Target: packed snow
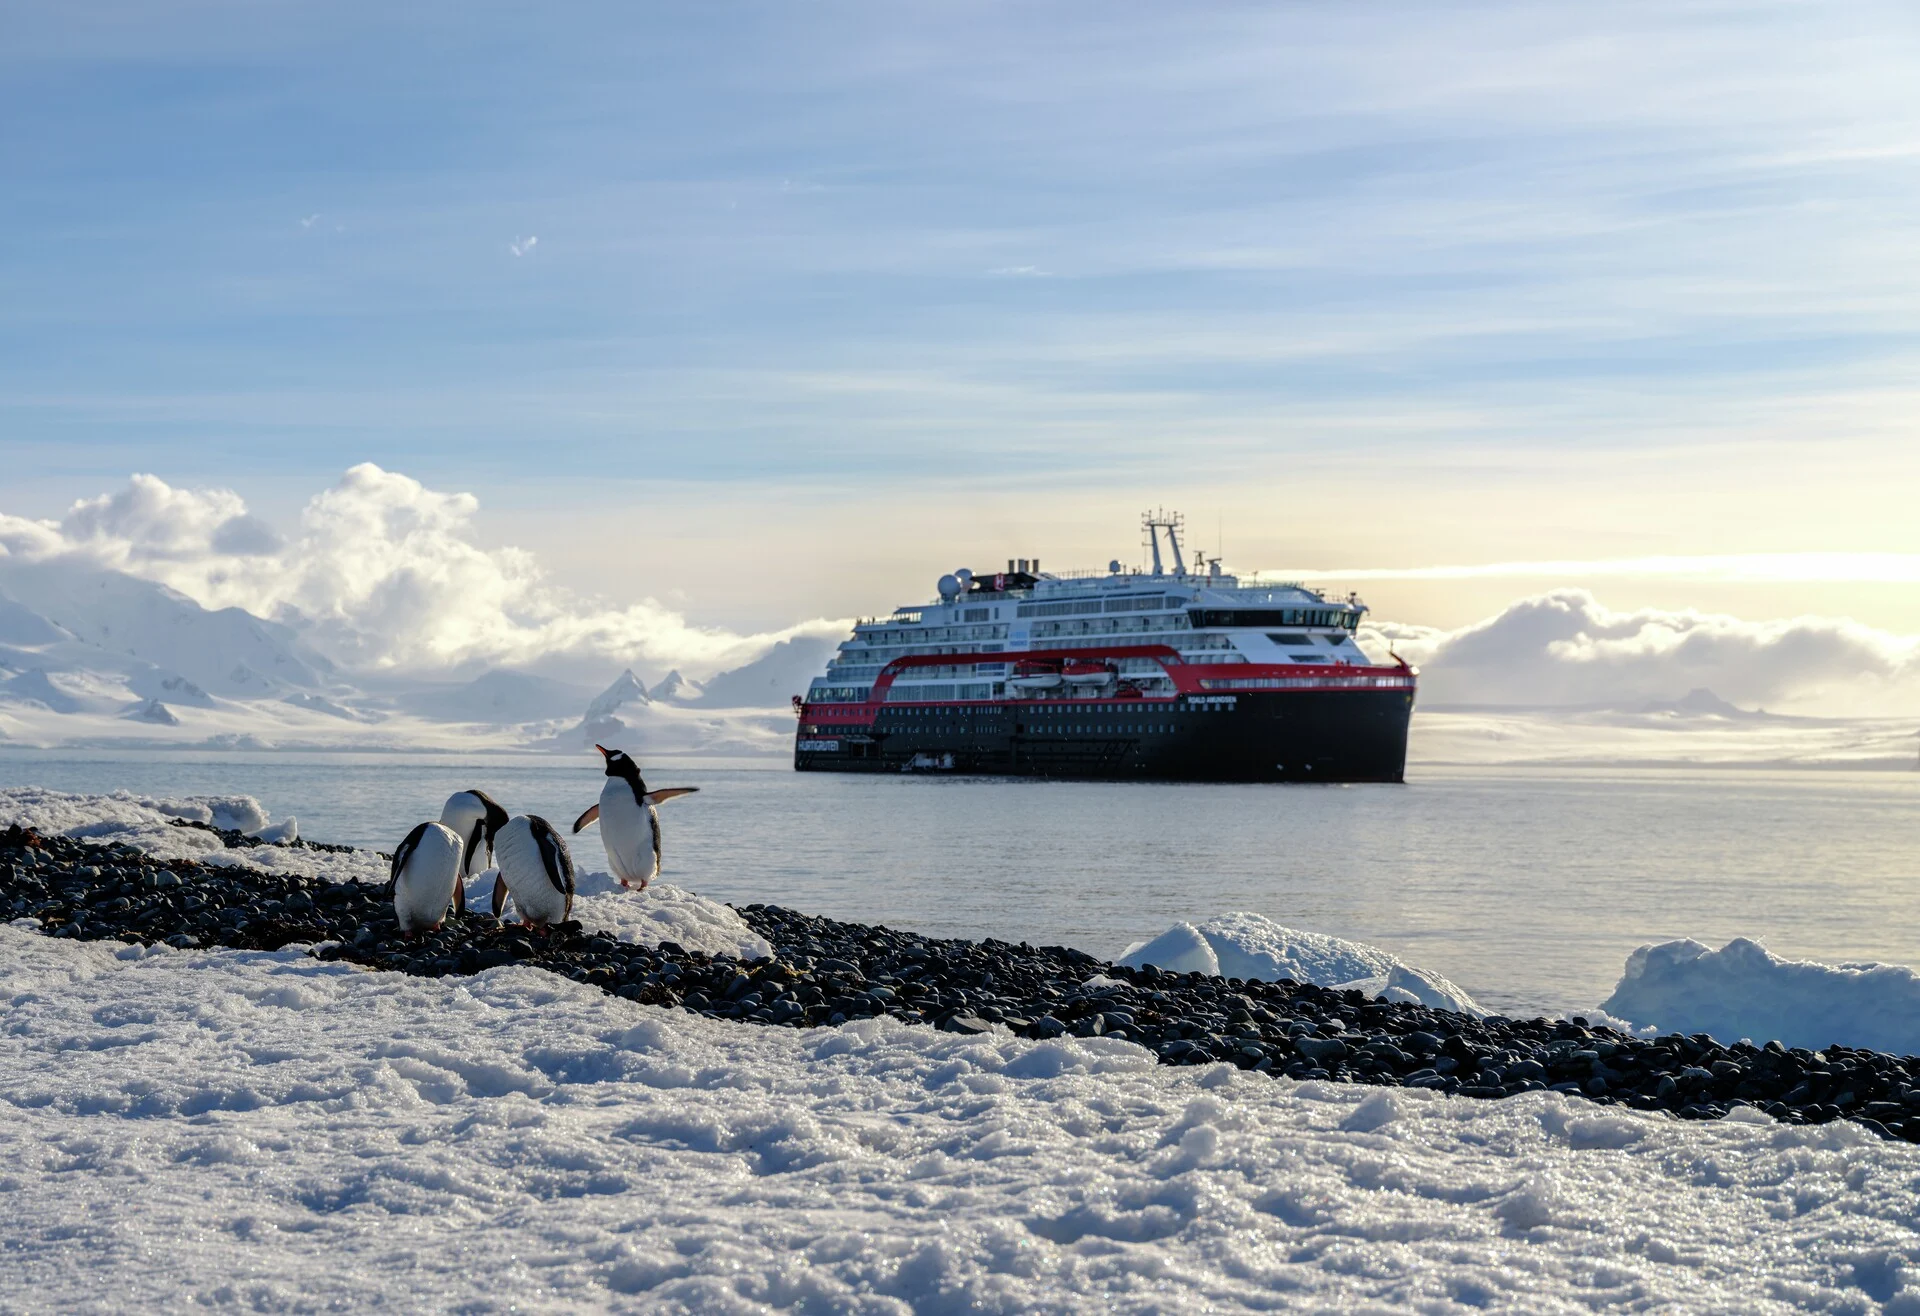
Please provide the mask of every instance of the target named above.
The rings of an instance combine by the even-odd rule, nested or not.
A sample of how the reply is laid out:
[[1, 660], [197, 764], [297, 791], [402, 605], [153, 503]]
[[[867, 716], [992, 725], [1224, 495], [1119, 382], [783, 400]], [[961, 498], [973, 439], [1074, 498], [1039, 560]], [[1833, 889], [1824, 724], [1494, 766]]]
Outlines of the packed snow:
[[0, 929], [0, 996], [10, 1003], [0, 1042], [0, 1192], [7, 1206], [6, 1291], [48, 1311], [237, 1306], [259, 1310], [640, 1308], [669, 1311], [1187, 1311], [1249, 1309], [1589, 1312], [1597, 1308], [1920, 1313], [1905, 1267], [1920, 1199], [1920, 1151], [1844, 1124], [1787, 1129], [1748, 1111], [1719, 1124], [1684, 1124], [1543, 1092], [1496, 1103], [1167, 1066], [1125, 1041], [962, 1037], [879, 1018], [811, 1032], [744, 1026], [627, 1002], [539, 970], [506, 967], [469, 978], [415, 979], [278, 953], [143, 950]]
[[1380, 948], [1327, 935], [1288, 928], [1253, 912], [1235, 912], [1216, 917], [1198, 925], [1180, 922], [1153, 939], [1129, 946], [1117, 961], [1124, 965], [1265, 981], [1289, 980], [1363, 992], [1369, 996], [1480, 1015], [1486, 1013], [1462, 990], [1439, 974], [1412, 967]]
[[[331, 852], [285, 846], [298, 834], [294, 818], [270, 824], [266, 810], [251, 796], [155, 798], [124, 791], [105, 796], [72, 794], [34, 787], [0, 789], [0, 826], [17, 822], [46, 834], [133, 845], [159, 857], [240, 865], [337, 881], [387, 882], [388, 859], [370, 851]], [[649, 946], [672, 940], [688, 951], [750, 959], [770, 956], [772, 948], [731, 907], [668, 884], [654, 883], [644, 892], [625, 891], [610, 875], [584, 866], [594, 848], [576, 842], [573, 849], [578, 868], [573, 916], [589, 930], [604, 932], [621, 940]], [[229, 851], [220, 837], [201, 829], [172, 825], [176, 818], [247, 832], [280, 843]], [[491, 868], [476, 875], [467, 887], [469, 908], [489, 907], [495, 874]]]
[[1705, 1032], [1724, 1042], [1745, 1038], [1816, 1049], [1835, 1043], [1907, 1055], [1920, 1054], [1920, 974], [1905, 966], [1875, 963], [1835, 964], [1781, 959], [1754, 941], [1739, 937], [1717, 951], [1691, 938], [1640, 947], [1630, 955], [1618, 986], [1601, 1008], [1613, 1015], [1640, 1024], [1657, 1024], [1662, 1031]]

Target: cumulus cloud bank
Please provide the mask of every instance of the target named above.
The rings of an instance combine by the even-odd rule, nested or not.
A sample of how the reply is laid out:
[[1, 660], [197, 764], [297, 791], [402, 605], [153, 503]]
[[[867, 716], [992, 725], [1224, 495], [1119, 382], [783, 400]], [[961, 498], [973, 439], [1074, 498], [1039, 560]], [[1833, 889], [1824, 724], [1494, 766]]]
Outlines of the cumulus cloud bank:
[[1388, 647], [1424, 667], [1423, 698], [1429, 702], [1519, 705], [1617, 704], [1669, 699], [1701, 687], [1742, 706], [1837, 714], [1899, 714], [1920, 710], [1920, 638], [1890, 634], [1846, 619], [1811, 617], [1759, 622], [1694, 611], [1611, 611], [1586, 590], [1564, 589], [1517, 601], [1492, 619], [1454, 631], [1382, 624], [1362, 633], [1375, 649]]
[[27, 561], [78, 560], [164, 583], [210, 608], [233, 607], [296, 626], [314, 646], [345, 668], [436, 672], [484, 664], [519, 666], [570, 658], [672, 667], [699, 674], [745, 663], [794, 634], [839, 633], [842, 624], [820, 620], [761, 636], [691, 625], [683, 616], [651, 599], [620, 607], [554, 586], [531, 554], [513, 547], [483, 547], [474, 541], [479, 502], [470, 494], [433, 491], [412, 478], [363, 462], [309, 502], [288, 535], [254, 516], [232, 490], [181, 490], [152, 475], [137, 475], [119, 492], [77, 503], [56, 523], [0, 514], [0, 557]]
[[[0, 515], [0, 560], [78, 562], [158, 581], [211, 608], [232, 606], [294, 626], [320, 652], [349, 671], [446, 672], [479, 667], [617, 663], [703, 675], [747, 663], [793, 635], [844, 635], [845, 623], [817, 619], [774, 633], [751, 635], [697, 625], [653, 599], [622, 606], [559, 588], [524, 549], [482, 546], [479, 501], [470, 493], [438, 491], [369, 463], [353, 467], [305, 506], [295, 526], [280, 528], [254, 516], [233, 490], [176, 488], [152, 475], [137, 475], [120, 491], [76, 503], [58, 522]], [[1361, 632], [1375, 653], [1391, 648], [1424, 668], [1422, 699], [1428, 704], [1621, 705], [1672, 699], [1702, 686], [1741, 706], [1823, 714], [1892, 715], [1920, 711], [1920, 638], [1889, 634], [1845, 619], [1809, 617], [1757, 622], [1693, 611], [1613, 611], [1585, 590], [1561, 589], [1517, 601], [1493, 618], [1455, 631], [1380, 623]]]

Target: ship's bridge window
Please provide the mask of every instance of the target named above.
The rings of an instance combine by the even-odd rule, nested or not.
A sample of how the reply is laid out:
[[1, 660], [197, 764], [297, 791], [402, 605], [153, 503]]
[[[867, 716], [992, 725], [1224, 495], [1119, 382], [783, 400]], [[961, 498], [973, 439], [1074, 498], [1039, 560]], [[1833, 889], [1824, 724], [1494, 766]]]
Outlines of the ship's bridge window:
[[1268, 638], [1277, 645], [1284, 647], [1309, 645], [1312, 641], [1308, 635], [1300, 633], [1269, 633]]

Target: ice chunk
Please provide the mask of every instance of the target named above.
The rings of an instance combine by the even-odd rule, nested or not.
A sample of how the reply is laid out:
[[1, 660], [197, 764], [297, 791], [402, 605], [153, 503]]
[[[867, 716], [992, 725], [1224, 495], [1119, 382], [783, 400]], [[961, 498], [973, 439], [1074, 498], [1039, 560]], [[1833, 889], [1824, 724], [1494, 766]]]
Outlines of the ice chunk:
[[1905, 966], [1874, 963], [1832, 964], [1778, 958], [1756, 941], [1738, 937], [1717, 951], [1691, 938], [1642, 946], [1629, 955], [1621, 980], [1600, 1009], [1631, 1022], [1684, 1033], [1705, 1032], [1726, 1043], [1745, 1037], [1816, 1049], [1835, 1043], [1905, 1054], [1920, 1054], [1920, 974]]
[[1215, 972], [1224, 977], [1272, 981], [1284, 978], [1331, 987], [1359, 990], [1370, 996], [1473, 1014], [1485, 1014], [1466, 992], [1438, 974], [1410, 966], [1380, 948], [1323, 934], [1289, 928], [1251, 912], [1235, 912], [1216, 917], [1196, 926], [1182, 922], [1150, 941], [1131, 948], [1119, 962], [1136, 968], [1146, 964], [1173, 971]]
[[1219, 976], [1221, 968], [1215, 952], [1204, 935], [1190, 923], [1179, 922], [1157, 937], [1131, 949], [1118, 963], [1137, 968], [1150, 964], [1160, 969], [1173, 972], [1194, 972]]
[[270, 844], [287, 845], [299, 838], [298, 826], [296, 817], [290, 815], [282, 822], [261, 828], [251, 833], [254, 837]]

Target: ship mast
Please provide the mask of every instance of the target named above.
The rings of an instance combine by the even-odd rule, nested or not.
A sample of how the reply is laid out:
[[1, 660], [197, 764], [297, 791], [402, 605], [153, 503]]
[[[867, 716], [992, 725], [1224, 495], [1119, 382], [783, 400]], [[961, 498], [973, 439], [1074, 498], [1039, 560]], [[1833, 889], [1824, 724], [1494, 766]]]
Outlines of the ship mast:
[[1147, 545], [1151, 549], [1153, 574], [1157, 576], [1163, 573], [1158, 531], [1165, 530], [1169, 547], [1173, 557], [1175, 573], [1179, 577], [1186, 575], [1183, 556], [1178, 536], [1184, 528], [1184, 517], [1179, 513], [1168, 513], [1162, 509], [1143, 514], [1143, 528], [1148, 536]]

